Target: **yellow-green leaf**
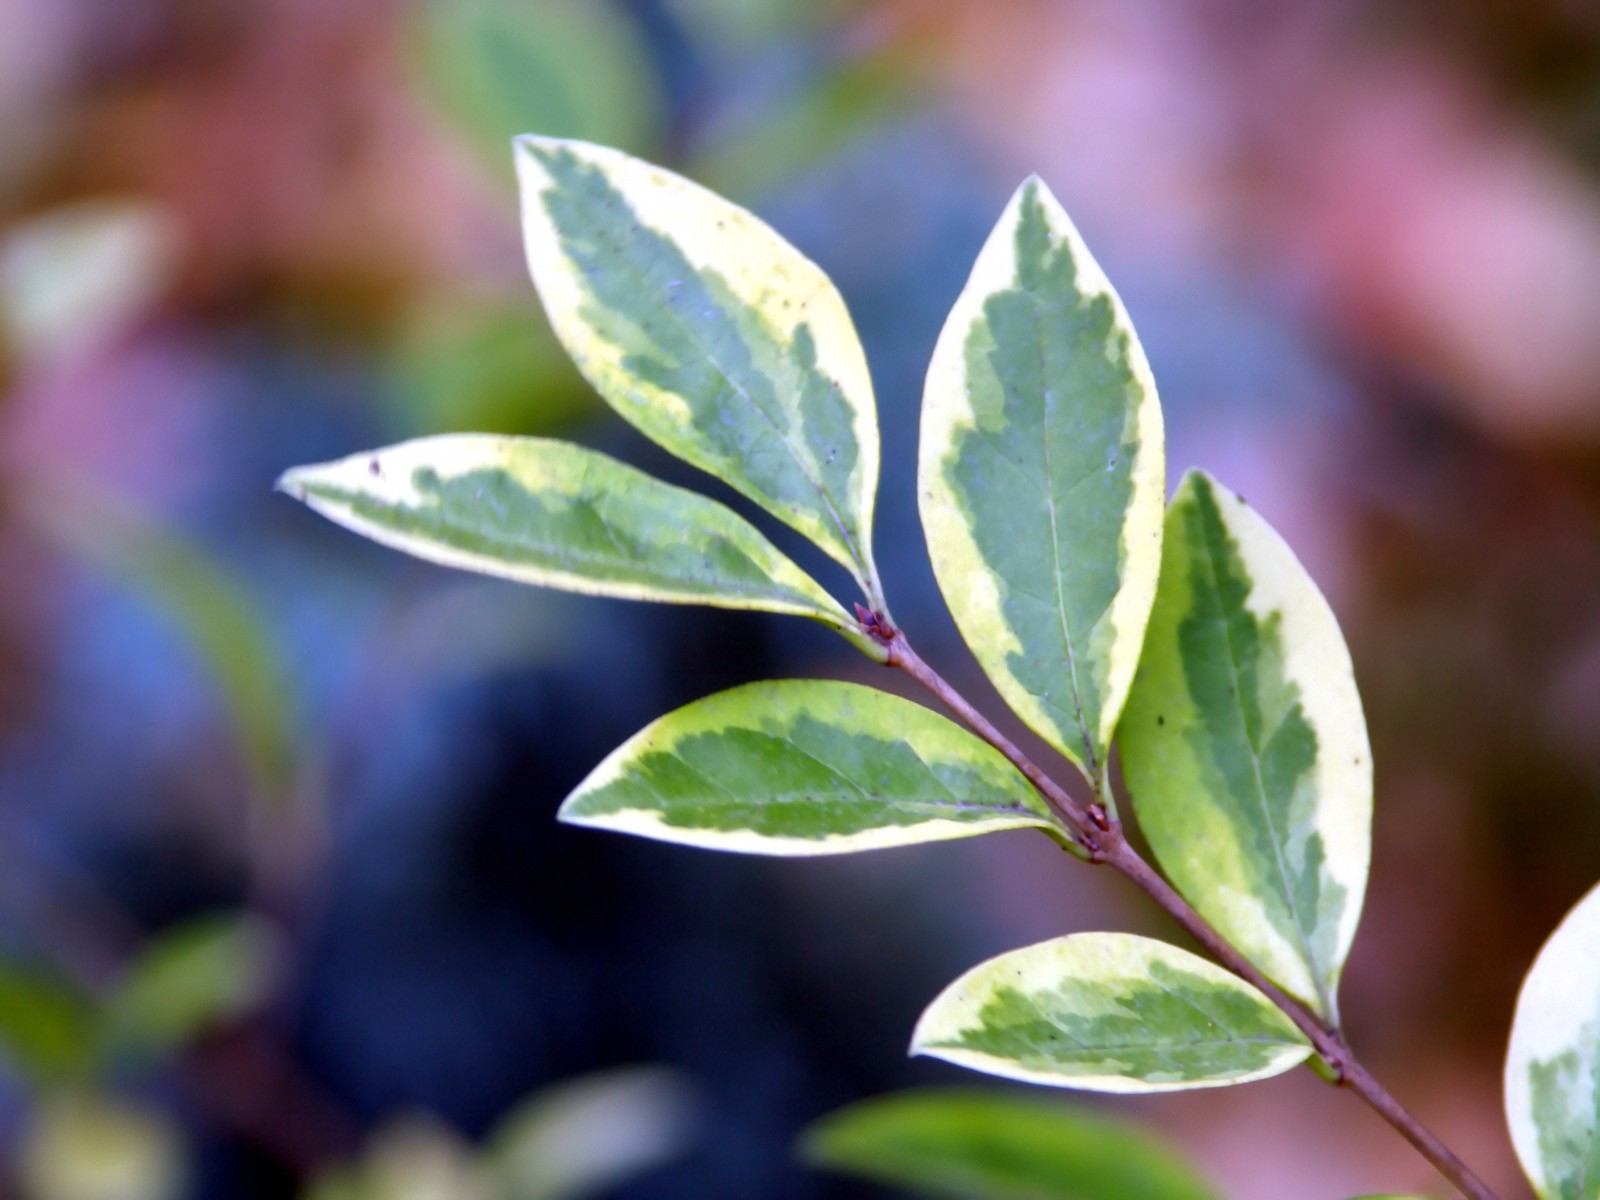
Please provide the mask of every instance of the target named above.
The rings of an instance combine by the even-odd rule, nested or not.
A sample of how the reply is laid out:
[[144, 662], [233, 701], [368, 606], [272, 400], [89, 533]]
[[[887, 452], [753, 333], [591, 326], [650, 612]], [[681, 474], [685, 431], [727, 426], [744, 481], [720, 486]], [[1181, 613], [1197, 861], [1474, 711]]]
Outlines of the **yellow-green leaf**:
[[1005, 953], [973, 968], [947, 987], [926, 1009], [913, 1035], [912, 1054], [927, 1054], [975, 1070], [1034, 1083], [1111, 1092], [1159, 1092], [1234, 1084], [1279, 1074], [1307, 1059], [1312, 1049], [1300, 1031], [1257, 990], [1217, 966], [1166, 943], [1126, 934], [1085, 932]]
[[1202, 473], [1192, 471], [1181, 485], [1167, 515], [1160, 586], [1136, 682], [1118, 734], [1124, 772], [1140, 825], [1173, 885], [1264, 973], [1336, 1023], [1338, 981], [1359, 920], [1370, 859], [1371, 752], [1349, 655], [1329, 605], [1286, 544], [1243, 500]]
[[853, 633], [854, 623], [835, 602], [749, 523], [718, 502], [660, 481], [599, 453], [558, 441], [478, 435], [448, 435], [412, 441], [318, 466], [296, 468], [283, 475], [279, 487], [335, 521], [384, 544], [431, 561], [523, 582], [597, 595], [797, 614]]
[[1135, 670], [1158, 573], [1165, 471], [1161, 414], [1149, 366], [1120, 301], [1066, 214], [1042, 182], [1033, 177], [1018, 190], [985, 245], [939, 339], [926, 380], [918, 480], [922, 518], [939, 587], [969, 647], [1010, 706], [1049, 743], [1097, 777]]
[[567, 822], [721, 850], [787, 856], [839, 853], [970, 836], [998, 830], [1037, 827], [1063, 836], [1042, 800], [999, 753], [947, 719], [921, 706], [865, 686], [827, 681], [780, 681], [747, 685], [695, 702], [654, 722], [611, 754], [563, 804], [559, 817]]
[[617, 151], [576, 141], [524, 136], [516, 142], [527, 259], [553, 328], [591, 384], [623, 416], [671, 452], [724, 480], [812, 540], [851, 571], [875, 606], [882, 598], [869, 544], [880, 447], [870, 378], [856, 332], [838, 292], [824, 273], [750, 213], [683, 178]]
[[282, 979], [285, 950], [280, 933], [258, 918], [242, 914], [218, 913], [188, 919], [158, 936], [135, 958], [121, 984], [108, 1001], [102, 1019], [102, 1036], [113, 1053], [151, 1056], [163, 1053], [262, 1008]]
[[1515, 1151], [1540, 1200], [1593, 1200], [1600, 1192], [1600, 887], [1594, 888], [1568, 914], [1539, 953], [1523, 985], [1516, 1008], [1505, 1072], [1505, 1105]]

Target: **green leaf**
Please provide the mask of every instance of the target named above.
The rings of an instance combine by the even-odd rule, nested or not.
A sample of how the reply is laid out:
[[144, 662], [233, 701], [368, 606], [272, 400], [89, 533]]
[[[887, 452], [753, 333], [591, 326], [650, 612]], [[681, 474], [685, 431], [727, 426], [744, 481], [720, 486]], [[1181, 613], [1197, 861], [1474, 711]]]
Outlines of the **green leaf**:
[[281, 977], [283, 950], [279, 934], [257, 918], [232, 914], [216, 914], [187, 920], [156, 938], [135, 960], [117, 992], [110, 999], [103, 1019], [104, 1036], [114, 1051], [146, 1055], [163, 1053], [211, 1030], [248, 1015], [263, 1006]]
[[556, 440], [444, 434], [285, 473], [278, 486], [329, 518], [375, 540], [430, 561], [523, 582], [597, 595], [797, 614], [852, 632], [856, 625], [826, 593], [747, 522], [718, 502], [664, 483], [597, 452]]
[[1505, 1105], [1514, 1146], [1524, 1170], [1541, 1200], [1593, 1200], [1600, 1192], [1600, 889], [1598, 885], [1566, 916], [1539, 953], [1521, 989], [1513, 1023], [1505, 1073]]
[[1331, 609], [1286, 544], [1243, 500], [1197, 471], [1181, 484], [1167, 516], [1160, 588], [1136, 682], [1118, 735], [1124, 773], [1141, 827], [1162, 867], [1182, 894], [1264, 973], [1337, 1024], [1337, 984], [1359, 920], [1370, 857], [1371, 754], [1350, 658]]
[[528, 129], [641, 149], [656, 139], [665, 107], [648, 50], [631, 20], [616, 6], [584, 0], [541, 0], [536, 4], [489, 0], [436, 0], [414, 6], [413, 57], [421, 82], [443, 112], [489, 162], [504, 170], [506, 143]]
[[757, 107], [726, 128], [715, 131], [696, 152], [696, 174], [704, 183], [727, 196], [770, 195], [902, 114], [915, 110], [923, 98], [925, 76], [902, 46], [891, 44], [868, 54], [852, 54], [830, 64], [820, 76], [796, 80], [789, 93]]
[[928, 1195], [958, 1200], [980, 1195], [986, 1200], [1217, 1200], [1217, 1193], [1165, 1145], [1130, 1125], [1037, 1099], [970, 1090], [930, 1089], [870, 1099], [825, 1117], [805, 1132], [801, 1152], [810, 1163]]
[[922, 519], [939, 585], [965, 640], [1006, 701], [1037, 733], [1095, 777], [1103, 769], [1110, 740], [1132, 679], [1158, 576], [1164, 484], [1163, 426], [1153, 378], [1124, 308], [1065, 213], [1042, 182], [1032, 177], [1019, 188], [983, 249], [939, 339], [927, 378], [921, 433], [919, 490]]
[[567, 822], [721, 850], [789, 856], [847, 852], [969, 836], [1011, 828], [1057, 829], [1044, 803], [1000, 754], [945, 718], [919, 705], [861, 685], [822, 681], [781, 681], [748, 685], [695, 702], [654, 722], [607, 757], [564, 803], [559, 816]]
[[912, 1054], [925, 1054], [986, 1073], [1042, 1084], [1112, 1092], [1157, 1092], [1233, 1084], [1276, 1075], [1306, 1060], [1312, 1048], [1297, 1028], [1258, 991], [1217, 966], [1165, 943], [1127, 934], [1087, 933], [1063, 937], [1000, 955], [968, 971], [943, 991], [924, 1012], [913, 1035]]
[[570, 1200], [610, 1193], [622, 1183], [681, 1155], [692, 1143], [698, 1100], [687, 1081], [673, 1070], [657, 1067], [632, 1067], [593, 1073], [544, 1089], [519, 1106], [497, 1125], [482, 1160], [486, 1173], [499, 1184], [495, 1192], [504, 1200]]
[[394, 401], [394, 419], [408, 434], [421, 435], [463, 429], [486, 433], [550, 435], [571, 427], [597, 409], [593, 395], [529, 298], [527, 304], [491, 304], [461, 300], [441, 303], [413, 316], [402, 326], [385, 369], [385, 394]]
[[849, 568], [875, 607], [881, 607], [881, 591], [871, 553], [871, 517], [878, 476], [879, 443], [871, 384], [861, 346], [841, 298], [826, 275], [753, 215], [685, 179], [613, 150], [578, 142], [526, 136], [516, 142], [528, 263], [556, 333], [596, 390], [629, 421], [674, 454], [723, 479]]
[[89, 1064], [91, 1014], [87, 997], [49, 973], [0, 960], [0, 1060], [6, 1060], [27, 1074], [34, 1083], [52, 1083], [83, 1074]]

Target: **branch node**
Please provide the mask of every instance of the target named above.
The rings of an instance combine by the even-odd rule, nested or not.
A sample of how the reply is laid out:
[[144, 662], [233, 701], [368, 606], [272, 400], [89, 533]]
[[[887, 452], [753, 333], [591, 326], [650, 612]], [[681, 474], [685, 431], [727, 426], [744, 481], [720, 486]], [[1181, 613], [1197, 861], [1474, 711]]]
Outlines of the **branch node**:
[[879, 645], [889, 649], [899, 633], [883, 613], [870, 609], [859, 603], [854, 603], [854, 609], [859, 628], [863, 634]]

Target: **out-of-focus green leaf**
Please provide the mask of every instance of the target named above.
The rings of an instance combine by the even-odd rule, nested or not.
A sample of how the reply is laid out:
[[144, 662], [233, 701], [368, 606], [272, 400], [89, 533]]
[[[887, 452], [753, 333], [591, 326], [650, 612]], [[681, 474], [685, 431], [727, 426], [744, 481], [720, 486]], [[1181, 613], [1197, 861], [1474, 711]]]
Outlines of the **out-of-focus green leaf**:
[[52, 210], [13, 229], [0, 246], [0, 327], [19, 356], [27, 361], [46, 361], [66, 356], [117, 330], [148, 307], [170, 280], [176, 254], [177, 235], [165, 212], [145, 202], [98, 200]]
[[665, 100], [645, 45], [621, 5], [584, 0], [431, 0], [417, 5], [416, 59], [424, 86], [496, 169], [504, 170], [506, 147], [515, 135], [531, 131], [562, 137], [583, 138], [640, 152], [657, 138]]
[[1541, 1200], [1592, 1200], [1600, 1190], [1600, 888], [1596, 886], [1566, 916], [1539, 953], [1522, 986], [1515, 1013], [1505, 1071], [1504, 1100], [1513, 1143], [1522, 1166]]
[[769, 611], [809, 617], [853, 636], [856, 624], [831, 597], [745, 520], [714, 500], [664, 483], [604, 455], [558, 440], [443, 434], [284, 473], [278, 487], [338, 523], [382, 543], [430, 561], [522, 582], [603, 596]]
[[1158, 1092], [1241, 1083], [1282, 1073], [1305, 1060], [1312, 1051], [1303, 1034], [1257, 990], [1217, 966], [1165, 943], [1126, 934], [1085, 932], [1003, 954], [977, 966], [953, 982], [927, 1008], [913, 1033], [912, 1054], [928, 1054], [975, 1070], [1034, 1083], [1112, 1092]]
[[1218, 1200], [1217, 1193], [1171, 1150], [1131, 1125], [1037, 1099], [977, 1091], [941, 1089], [896, 1094], [865, 1101], [825, 1117], [805, 1131], [801, 1153], [811, 1163], [935, 1197], [967, 1198], [980, 1195], [985, 1200]]
[[40, 969], [27, 969], [15, 963], [0, 961], [0, 1056], [28, 1075], [35, 1084], [55, 1083], [81, 1075], [90, 1064], [92, 1015], [89, 1003], [81, 993]]
[[623, 1068], [587, 1076], [543, 1090], [503, 1119], [490, 1138], [483, 1161], [501, 1200], [574, 1200], [602, 1193], [679, 1155], [691, 1144], [697, 1104], [692, 1090], [680, 1075], [664, 1068]]
[[54, 545], [135, 592], [170, 619], [195, 648], [219, 686], [259, 792], [270, 802], [286, 797], [295, 756], [287, 686], [282, 677], [264, 617], [240, 583], [197, 546], [158, 521], [79, 482], [30, 476], [16, 490], [14, 512]]
[[152, 940], [132, 963], [122, 983], [106, 1004], [102, 1035], [111, 1054], [159, 1055], [209, 1031], [250, 1014], [265, 1003], [280, 979], [283, 956], [280, 936], [258, 918], [233, 914], [218, 914], [190, 919]]
[[925, 388], [919, 466], [920, 513], [939, 586], [967, 644], [1009, 705], [1049, 743], [1098, 779], [1134, 673], [1157, 584], [1164, 495], [1164, 433], [1154, 381], [1126, 312], [1070, 220], [1043, 182], [1033, 177], [1020, 186], [982, 251], [936, 345]]
[[360, 1162], [331, 1169], [313, 1181], [302, 1200], [509, 1200], [495, 1189], [469, 1147], [458, 1135], [437, 1121], [426, 1117], [405, 1117], [389, 1123], [374, 1136]]
[[948, 839], [1019, 827], [1057, 828], [1045, 804], [998, 752], [942, 716], [909, 701], [860, 685], [817, 680], [755, 683], [703, 699], [659, 719], [611, 753], [561, 806], [562, 821], [710, 848], [771, 855], [809, 855], [846, 852]]
[[875, 608], [883, 603], [871, 546], [872, 511], [878, 479], [879, 439], [872, 388], [864, 355], [844, 302], [825, 274], [752, 214], [685, 179], [611, 149], [578, 142], [524, 136], [516, 141], [528, 262], [553, 328], [590, 383], [618, 412], [670, 452], [718, 476], [806, 536], [850, 570]]
[[1337, 984], [1360, 917], [1370, 857], [1371, 752], [1350, 658], [1332, 611], [1289, 547], [1243, 500], [1199, 471], [1182, 482], [1168, 512], [1159, 592], [1132, 696], [1118, 733], [1123, 769], [1141, 827], [1163, 868], [1183, 895], [1265, 974], [1337, 1023]]
[[19, 1150], [19, 1173], [27, 1200], [179, 1200], [187, 1186], [187, 1151], [180, 1129], [160, 1114], [98, 1093], [69, 1090], [48, 1094], [35, 1104]]
[[804, 80], [788, 94], [713, 132], [695, 159], [695, 175], [714, 190], [725, 195], [747, 197], [769, 193], [875, 128], [914, 107], [922, 88], [923, 74], [899, 56], [876, 55], [836, 65], [817, 78]]
[[403, 331], [389, 367], [393, 390], [403, 427], [420, 435], [463, 429], [487, 433], [540, 434], [555, 433], [594, 409], [593, 395], [550, 330], [542, 314], [531, 304], [487, 308], [471, 306], [418, 315]]
[[810, 0], [802, 5], [789, 0], [666, 0], [669, 6], [697, 43], [716, 51], [747, 52], [761, 44], [803, 36], [846, 14], [856, 0]]

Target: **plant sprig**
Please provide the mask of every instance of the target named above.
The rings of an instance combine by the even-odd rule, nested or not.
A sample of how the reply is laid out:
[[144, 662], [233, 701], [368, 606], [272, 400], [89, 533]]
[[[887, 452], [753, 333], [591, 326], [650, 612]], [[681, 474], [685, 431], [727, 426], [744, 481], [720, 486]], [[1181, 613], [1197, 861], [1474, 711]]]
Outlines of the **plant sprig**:
[[[673, 174], [603, 146], [529, 136], [516, 140], [528, 263], [556, 333], [591, 384], [625, 418], [672, 453], [720, 478], [843, 565], [861, 590], [853, 615], [730, 508], [579, 447], [539, 440], [458, 435], [416, 441], [286, 473], [279, 486], [340, 523], [409, 553], [458, 567], [592, 594], [771, 611], [813, 618], [917, 682], [960, 723], [868, 687], [818, 681], [759, 682], [693, 703], [656, 721], [602, 762], [562, 805], [564, 820], [710, 848], [780, 855], [846, 852], [1023, 827], [1039, 828], [1082, 860], [1115, 868], [1160, 905], [1215, 961], [1127, 933], [1078, 934], [1019, 949], [972, 968], [934, 1000], [919, 1021], [912, 1048], [983, 1071], [1058, 1086], [1132, 1093], [1223, 1086], [1277, 1074], [1303, 1063], [1364, 1099], [1469, 1198], [1494, 1194], [1361, 1065], [1340, 1030], [1337, 988], [1362, 909], [1370, 858], [1371, 753], [1350, 659], [1332, 611], [1288, 546], [1244, 501], [1202, 472], [1190, 472], [1167, 504], [1163, 420], [1152, 374], [1125, 308], [1045, 183], [1027, 179], [1002, 214], [940, 336], [927, 377], [919, 448], [918, 501], [938, 584], [968, 646], [1015, 715], [1082, 772], [1089, 800], [1050, 777], [918, 655], [891, 615], [871, 549], [880, 444], [870, 379], [853, 323], [829, 278], [752, 214]], [[1600, 989], [1557, 1003], [1568, 962], [1600, 927], [1588, 908], [1551, 943], [1519, 1011], [1508, 1095], [1518, 1150], [1542, 1196], [1573, 1196], [1596, 1144], [1597, 1098], [1581, 1089], [1600, 1057]], [[1140, 857], [1124, 836], [1108, 763], [1115, 746], [1141, 827], [1164, 874]]]

